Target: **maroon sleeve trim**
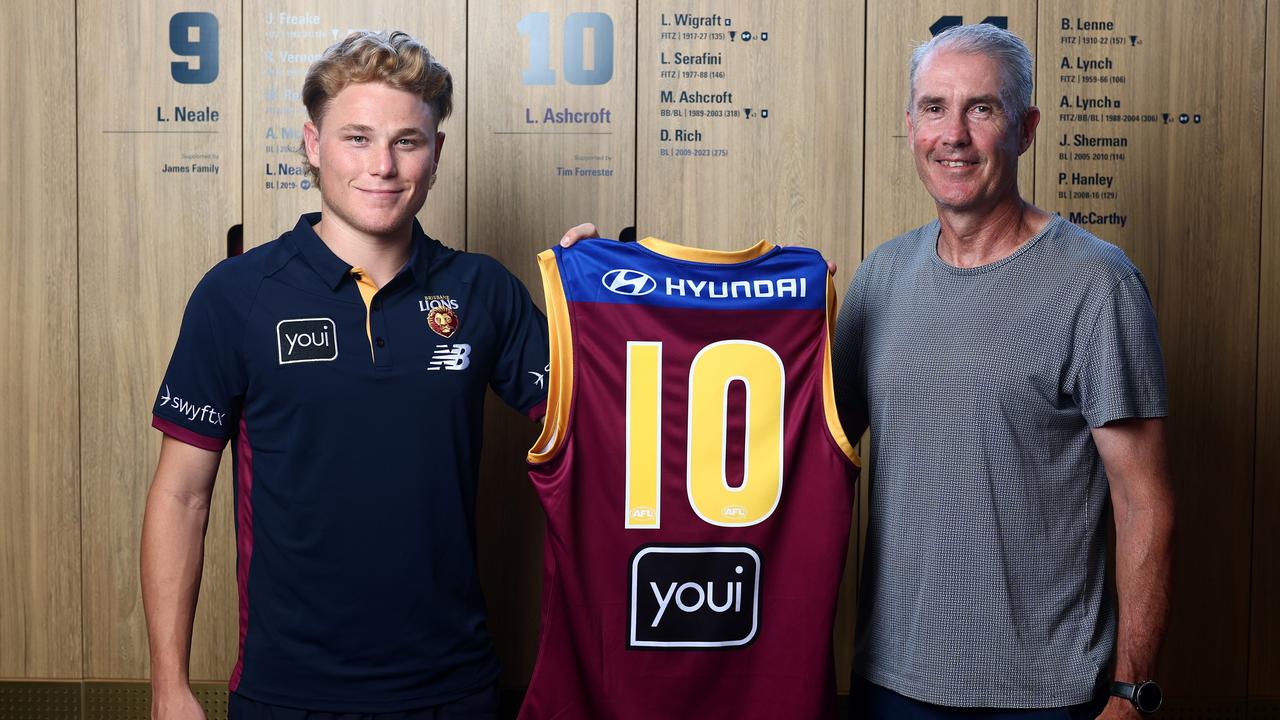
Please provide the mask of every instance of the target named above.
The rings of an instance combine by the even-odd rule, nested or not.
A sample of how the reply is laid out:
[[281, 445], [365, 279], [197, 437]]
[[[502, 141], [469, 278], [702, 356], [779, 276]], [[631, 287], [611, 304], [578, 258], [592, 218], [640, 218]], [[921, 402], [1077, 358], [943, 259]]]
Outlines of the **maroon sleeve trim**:
[[546, 416], [547, 400], [543, 400], [531, 408], [525, 413], [529, 418], [535, 422], [541, 420]]
[[163, 433], [187, 444], [206, 450], [214, 452], [221, 452], [228, 439], [210, 437], [192, 431], [180, 425], [157, 416], [153, 415], [152, 426]]

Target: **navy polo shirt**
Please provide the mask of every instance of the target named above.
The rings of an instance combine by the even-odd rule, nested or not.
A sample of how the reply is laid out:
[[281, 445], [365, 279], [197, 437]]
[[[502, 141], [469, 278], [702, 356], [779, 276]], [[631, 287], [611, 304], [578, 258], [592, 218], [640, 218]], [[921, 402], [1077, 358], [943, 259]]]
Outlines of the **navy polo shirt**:
[[155, 404], [153, 426], [182, 441], [217, 452], [230, 440], [234, 465], [241, 646], [230, 689], [260, 702], [334, 712], [385, 712], [434, 705], [469, 694], [496, 679], [500, 669], [485, 624], [485, 607], [476, 570], [474, 513], [486, 386], [519, 411], [538, 417], [546, 401], [547, 323], [520, 282], [491, 257], [452, 250], [426, 236], [416, 222], [410, 262], [365, 305], [350, 266], [334, 255], [312, 230], [320, 214], [304, 215], [294, 229], [275, 240], [215, 266], [198, 284], [188, 304], [176, 346]]

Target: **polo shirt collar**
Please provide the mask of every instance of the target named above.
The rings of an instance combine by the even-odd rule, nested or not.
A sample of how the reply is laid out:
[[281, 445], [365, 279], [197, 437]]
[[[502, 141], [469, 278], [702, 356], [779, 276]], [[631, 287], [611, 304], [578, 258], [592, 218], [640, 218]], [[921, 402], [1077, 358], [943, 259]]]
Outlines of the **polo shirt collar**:
[[[330, 289], [336, 291], [340, 285], [349, 275], [352, 267], [333, 253], [317, 234], [314, 227], [321, 220], [321, 212], [302, 214], [292, 233], [295, 245], [307, 263]], [[417, 284], [425, 286], [431, 262], [440, 246], [438, 242], [427, 236], [415, 217], [412, 232], [413, 240], [408, 265]]]

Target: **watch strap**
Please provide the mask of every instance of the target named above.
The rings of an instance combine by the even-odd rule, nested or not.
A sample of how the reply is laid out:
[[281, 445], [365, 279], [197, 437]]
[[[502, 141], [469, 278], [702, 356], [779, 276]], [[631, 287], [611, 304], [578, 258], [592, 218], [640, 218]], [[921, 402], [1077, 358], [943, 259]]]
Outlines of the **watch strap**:
[[1110, 695], [1122, 698], [1132, 702], [1136, 701], [1137, 684], [1118, 681], [1114, 681], [1111, 687]]

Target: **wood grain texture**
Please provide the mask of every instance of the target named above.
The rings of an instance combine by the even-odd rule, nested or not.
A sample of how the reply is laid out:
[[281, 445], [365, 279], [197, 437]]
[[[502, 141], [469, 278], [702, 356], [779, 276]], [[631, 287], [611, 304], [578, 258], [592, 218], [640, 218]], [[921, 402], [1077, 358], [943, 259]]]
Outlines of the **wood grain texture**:
[[[281, 165], [299, 170], [304, 166], [300, 148], [302, 127], [308, 118], [300, 94], [306, 71], [315, 58], [356, 28], [390, 32], [403, 29], [421, 42], [450, 70], [454, 83], [453, 114], [439, 126], [447, 136], [437, 182], [418, 218], [429, 235], [461, 249], [465, 232], [467, 77], [465, 0], [398, 0], [374, 3], [351, 3], [334, 0], [248, 0], [244, 5], [244, 159], [245, 247], [252, 247], [273, 239], [296, 224], [300, 213], [320, 211], [320, 195], [316, 189], [301, 189], [306, 175], [283, 176]], [[278, 187], [291, 182], [299, 187]], [[277, 187], [265, 187], [271, 180]]]
[[[829, 1], [810, 3], [757, 2], [749, 5], [711, 0], [680, 2], [646, 0], [640, 3], [637, 175], [637, 226], [639, 233], [699, 247], [734, 250], [762, 240], [813, 247], [850, 272], [859, 258], [863, 93], [864, 2]], [[721, 23], [699, 28], [678, 24], [676, 14], [722, 17]], [[678, 101], [682, 93], [731, 94], [731, 100], [708, 103]], [[699, 57], [705, 53], [721, 61], [719, 65], [678, 64], [677, 53]], [[700, 133], [693, 142], [676, 139], [680, 133]], [[695, 116], [699, 113], [724, 112], [725, 116]], [[706, 71], [711, 78], [685, 76]]]
[[1280, 436], [1280, 1], [1267, 0], [1265, 121], [1263, 132], [1263, 158], [1261, 250], [1257, 393], [1256, 462], [1254, 474], [1252, 581], [1248, 694], [1253, 697], [1280, 699], [1280, 565], [1276, 556], [1280, 543], [1280, 443], [1275, 442]]
[[[226, 254], [226, 230], [240, 219], [240, 106], [239, 3], [232, 0], [122, 4], [101, 0], [81, 0], [78, 12], [78, 98], [80, 257], [80, 394], [84, 591], [84, 677], [107, 679], [147, 677], [148, 653], [138, 577], [138, 548], [145, 497], [154, 470], [161, 435], [149, 427], [152, 408], [174, 343], [187, 298], [200, 277]], [[230, 673], [236, 635], [229, 477], [225, 465], [216, 490], [206, 546], [206, 565], [192, 651], [192, 679], [223, 679]], [[171, 75], [171, 63], [180, 59], [170, 49], [169, 21], [176, 12], [212, 12], [219, 22], [219, 74], [211, 84], [178, 84]], [[217, 122], [180, 122], [174, 106], [218, 110]], [[217, 166], [217, 173], [164, 173], [163, 166]]]
[[[1171, 697], [1243, 696], [1246, 691], [1249, 637], [1250, 515], [1253, 481], [1261, 167], [1258, 158], [1262, 114], [1264, 2], [1260, 1], [1224, 3], [1188, 0], [1113, 3], [1097, 0], [1052, 0], [1040, 3], [1039, 94], [1044, 115], [1037, 149], [1037, 204], [1051, 211], [1127, 215], [1126, 225], [1084, 224], [1086, 228], [1123, 248], [1145, 276], [1155, 303], [1165, 358], [1170, 399], [1169, 442], [1179, 516], [1175, 535], [1174, 594], [1171, 622], [1157, 676]], [[1115, 199], [1062, 200], [1056, 193], [1089, 188], [1060, 181], [1062, 172], [1114, 176]], [[1074, 141], [1075, 134], [1127, 138], [1122, 160], [1076, 159]], [[1100, 118], [1081, 123], [1076, 98], [1111, 98], [1119, 108], [1089, 110]], [[1109, 59], [1114, 67], [1094, 73], [1061, 68], [1063, 59]], [[1063, 37], [1119, 38], [1115, 45], [1063, 44]], [[1115, 22], [1113, 31], [1079, 31], [1079, 21]], [[1078, 75], [1123, 76], [1124, 82], [1080, 83]], [[1155, 122], [1123, 121], [1125, 115], [1155, 115]], [[1123, 120], [1107, 122], [1106, 114], [1119, 115]], [[1182, 112], [1190, 116], [1184, 125], [1176, 116]]]
[[[930, 38], [930, 27], [943, 16], [960, 16], [968, 23], [976, 23], [993, 16], [1007, 18], [1008, 29], [1021, 37], [1035, 53], [1037, 30], [1036, 3], [1028, 0], [966, 0], [928, 0], [924, 2], [903, 3], [892, 0], [871, 0], [868, 5], [867, 26], [872, 29], [867, 37], [866, 127], [864, 141], [866, 149], [864, 245], [864, 256], [880, 245], [902, 233], [936, 219], [936, 208], [918, 178], [908, 144], [905, 111], [908, 102], [910, 56], [915, 47]], [[1034, 147], [1020, 158], [1019, 185], [1022, 196], [1029, 199], [1034, 195]]]
[[[635, 62], [635, 3], [574, 0], [543, 2], [470, 3], [468, 25], [471, 88], [467, 166], [468, 209], [467, 250], [493, 255], [522, 280], [541, 305], [541, 283], [534, 259], [537, 253], [555, 243], [570, 225], [593, 220], [606, 236], [616, 237], [621, 228], [634, 224]], [[481, 578], [489, 601], [491, 626], [504, 667], [503, 684], [525, 686], [532, 671], [538, 631], [544, 519], [528, 480], [524, 457], [536, 436], [532, 423], [490, 399], [478, 513]], [[605, 13], [612, 27], [612, 74], [606, 84], [572, 85], [566, 76], [564, 39], [568, 16], [578, 12]], [[554, 75], [552, 84], [523, 84], [523, 72], [532, 65], [532, 31], [522, 35], [517, 25], [532, 13], [546, 13], [548, 48], [544, 58]], [[608, 112], [611, 122], [547, 123], [546, 110], [554, 112]], [[593, 30], [581, 33], [583, 54], [591, 59], [606, 40]], [[612, 171], [606, 176], [578, 176], [575, 168]]]
[[19, 0], [0, 5], [0, 115], [7, 130], [0, 137], [0, 172], [6, 179], [6, 191], [0, 194], [0, 250], [4, 254], [3, 287], [5, 322], [0, 334], [0, 393], [7, 411], [0, 432], [0, 608], [0, 678], [77, 677], [81, 663], [80, 515], [78, 438], [76, 213], [75, 156], [75, 47], [54, 39], [75, 37], [75, 7], [72, 1]]

